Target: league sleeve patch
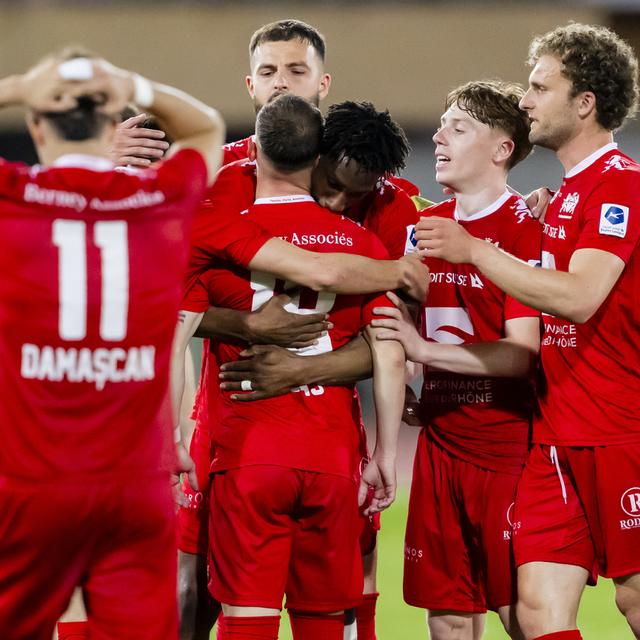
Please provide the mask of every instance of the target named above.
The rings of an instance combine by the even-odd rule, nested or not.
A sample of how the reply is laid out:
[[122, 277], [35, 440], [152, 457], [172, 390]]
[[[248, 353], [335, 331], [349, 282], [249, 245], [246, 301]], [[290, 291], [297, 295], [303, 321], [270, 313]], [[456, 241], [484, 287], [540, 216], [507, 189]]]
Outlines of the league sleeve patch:
[[406, 230], [407, 233], [406, 238], [404, 253], [406, 255], [417, 251], [417, 241], [415, 237], [415, 225], [407, 225]]
[[604, 203], [601, 207], [601, 212], [599, 224], [599, 234], [604, 235], [617, 236], [615, 237], [624, 238], [627, 230], [629, 215], [629, 208], [625, 206], [611, 203]]

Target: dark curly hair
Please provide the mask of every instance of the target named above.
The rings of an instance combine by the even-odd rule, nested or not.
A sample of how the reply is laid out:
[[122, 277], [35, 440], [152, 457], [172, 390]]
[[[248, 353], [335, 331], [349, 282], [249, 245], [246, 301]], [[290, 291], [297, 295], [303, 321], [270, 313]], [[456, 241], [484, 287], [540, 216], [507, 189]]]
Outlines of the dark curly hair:
[[514, 150], [508, 161], [508, 168], [511, 168], [529, 155], [533, 145], [529, 141], [530, 122], [526, 113], [519, 108], [519, 102], [525, 92], [520, 85], [513, 83], [508, 83], [497, 80], [470, 82], [457, 88], [448, 94], [445, 104], [446, 110], [454, 104], [471, 115], [474, 119], [491, 127], [501, 129], [508, 134], [514, 143]]
[[535, 38], [530, 46], [528, 63], [533, 67], [542, 55], [551, 55], [558, 58], [563, 65], [562, 73], [573, 84], [572, 96], [587, 91], [592, 92], [596, 98], [597, 122], [607, 130], [612, 131], [621, 127], [625, 120], [635, 115], [638, 99], [638, 61], [631, 47], [615, 33], [606, 27], [572, 23]]
[[361, 169], [381, 176], [395, 174], [405, 167], [406, 159], [410, 150], [410, 146], [403, 130], [391, 117], [388, 111], [377, 111], [371, 103], [346, 101], [329, 107], [325, 120], [325, 127], [320, 154], [338, 163], [343, 158], [355, 161]]

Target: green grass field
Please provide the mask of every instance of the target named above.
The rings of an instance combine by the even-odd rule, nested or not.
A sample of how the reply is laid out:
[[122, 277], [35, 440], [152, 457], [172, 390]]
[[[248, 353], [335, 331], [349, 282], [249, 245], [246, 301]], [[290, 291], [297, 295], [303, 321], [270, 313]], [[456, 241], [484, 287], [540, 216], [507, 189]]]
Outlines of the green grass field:
[[[381, 596], [379, 601], [377, 617], [377, 635], [380, 640], [398, 640], [427, 638], [424, 611], [407, 606], [402, 599], [402, 579], [404, 524], [406, 517], [408, 494], [405, 492], [400, 495], [398, 500], [383, 516], [382, 528], [379, 538], [379, 553], [378, 586]], [[613, 587], [611, 581], [601, 580], [596, 588], [587, 588], [583, 598], [579, 621], [584, 640], [632, 640], [633, 636], [614, 604]], [[496, 615], [489, 614], [484, 640], [508, 640], [508, 636], [503, 631]], [[281, 626], [280, 639], [287, 640], [291, 639], [287, 616], [283, 614]]]

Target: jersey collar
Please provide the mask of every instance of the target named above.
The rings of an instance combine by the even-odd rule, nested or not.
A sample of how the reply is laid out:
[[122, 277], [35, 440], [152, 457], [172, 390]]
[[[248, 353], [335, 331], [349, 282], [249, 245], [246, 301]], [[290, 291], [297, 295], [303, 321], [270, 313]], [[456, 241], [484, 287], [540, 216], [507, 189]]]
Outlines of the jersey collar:
[[594, 152], [574, 166], [570, 171], [566, 173], [565, 178], [569, 178], [574, 176], [581, 172], [592, 164], [601, 157], [610, 151], [618, 148], [618, 144], [613, 142], [605, 145]]
[[488, 206], [480, 211], [475, 213], [468, 217], [460, 218], [458, 214], [458, 207], [457, 202], [454, 212], [454, 219], [459, 222], [464, 222], [464, 223], [480, 219], [492, 214], [504, 205], [509, 198], [513, 195], [510, 191], [506, 190], [497, 200], [496, 200]]
[[114, 164], [106, 158], [98, 156], [83, 154], [65, 154], [57, 159], [53, 164], [53, 167], [60, 168], [81, 168], [99, 172], [110, 171], [114, 169]]
[[281, 204], [305, 202], [315, 202], [313, 198], [309, 195], [284, 195], [282, 196], [278, 196], [259, 198], [254, 201], [254, 205], [273, 204]]

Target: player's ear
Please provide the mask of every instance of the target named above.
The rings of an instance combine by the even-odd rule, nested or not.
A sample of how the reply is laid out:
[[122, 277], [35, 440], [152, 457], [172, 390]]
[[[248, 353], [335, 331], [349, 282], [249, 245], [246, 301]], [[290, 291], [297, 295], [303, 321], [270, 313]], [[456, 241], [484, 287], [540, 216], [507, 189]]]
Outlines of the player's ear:
[[330, 74], [325, 73], [322, 77], [320, 83], [318, 95], [320, 100], [323, 100], [328, 94], [330, 87], [332, 79]]
[[254, 86], [253, 79], [251, 75], [247, 75], [245, 78], [245, 82], [246, 84], [247, 90], [251, 98], [253, 99], [255, 94], [254, 91]]
[[494, 161], [501, 164], [506, 163], [515, 150], [515, 143], [509, 138], [505, 137], [500, 140], [496, 148], [494, 155]]
[[582, 119], [586, 119], [592, 112], [595, 116], [596, 104], [596, 97], [594, 93], [589, 91], [585, 91], [578, 94], [574, 99], [576, 101], [578, 112], [578, 116]]
[[248, 140], [247, 153], [248, 159], [252, 162], [256, 160], [257, 154], [257, 145], [254, 137], [253, 136]]
[[43, 132], [43, 120], [37, 114], [30, 110], [25, 117], [27, 128], [35, 146], [38, 147], [45, 145], [45, 136]]

